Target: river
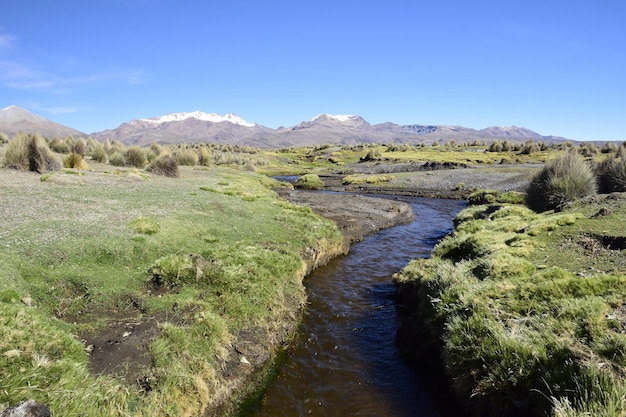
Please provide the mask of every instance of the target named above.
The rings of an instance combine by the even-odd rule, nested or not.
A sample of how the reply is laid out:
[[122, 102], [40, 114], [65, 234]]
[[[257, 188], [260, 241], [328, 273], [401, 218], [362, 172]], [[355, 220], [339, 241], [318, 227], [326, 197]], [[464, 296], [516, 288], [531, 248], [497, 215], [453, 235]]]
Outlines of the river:
[[350, 416], [439, 417], [458, 416], [458, 410], [448, 410], [446, 396], [440, 396], [434, 383], [405, 364], [397, 353], [394, 343], [398, 322], [391, 276], [403, 268], [411, 259], [428, 256], [439, 239], [452, 230], [452, 219], [465, 205], [463, 201], [402, 197], [401, 200], [411, 204], [416, 218], [414, 222], [382, 231], [353, 245], [348, 255], [334, 260], [315, 271], [305, 281], [309, 303], [297, 338], [286, 362], [281, 366], [273, 383], [266, 391], [261, 403], [251, 416], [261, 417], [292, 416]]

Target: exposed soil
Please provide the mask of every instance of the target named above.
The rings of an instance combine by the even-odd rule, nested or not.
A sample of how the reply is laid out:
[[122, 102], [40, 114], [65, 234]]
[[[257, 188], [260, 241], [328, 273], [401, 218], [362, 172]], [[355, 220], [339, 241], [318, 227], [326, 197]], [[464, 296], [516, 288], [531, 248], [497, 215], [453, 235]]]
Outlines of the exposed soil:
[[399, 201], [370, 197], [355, 194], [295, 190], [281, 192], [282, 196], [291, 202], [296, 204], [309, 206], [317, 213], [335, 222], [347, 242], [353, 242], [361, 240], [366, 236], [386, 228], [412, 221], [414, 217], [410, 205]]
[[460, 165], [431, 164], [425, 168], [425, 165], [403, 164], [398, 166], [380, 163], [354, 164], [346, 169], [352, 172], [363, 174], [396, 174], [394, 179], [390, 183], [379, 184], [342, 185], [343, 174], [336, 174], [321, 176], [327, 190], [416, 196], [434, 198], [466, 199], [474, 189], [490, 189], [502, 191], [525, 191], [531, 177], [543, 166], [538, 164], [514, 164], [471, 167]]

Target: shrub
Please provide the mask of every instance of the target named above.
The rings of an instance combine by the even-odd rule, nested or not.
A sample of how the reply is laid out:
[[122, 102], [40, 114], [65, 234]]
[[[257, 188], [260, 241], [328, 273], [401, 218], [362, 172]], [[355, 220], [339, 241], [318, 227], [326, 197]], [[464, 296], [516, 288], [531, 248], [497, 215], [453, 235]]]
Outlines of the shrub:
[[147, 164], [147, 160], [146, 155], [143, 149], [138, 146], [132, 146], [126, 150], [126, 165], [137, 168], [143, 169]]
[[527, 191], [527, 206], [538, 212], [554, 209], [560, 211], [566, 204], [579, 198], [597, 193], [597, 185], [595, 176], [589, 165], [575, 152], [569, 152], [548, 162], [540, 172], [532, 178]]
[[324, 184], [317, 174], [305, 174], [297, 179], [295, 183], [295, 187], [304, 189], [309, 190], [316, 190], [323, 189]]
[[40, 135], [27, 134], [17, 134], [7, 147], [4, 157], [4, 165], [10, 168], [28, 170], [37, 172], [46, 171], [58, 171], [61, 167], [60, 161], [55, 156], [44, 139]]
[[155, 174], [173, 178], [179, 177], [179, 167], [177, 162], [170, 154], [166, 154], [161, 156], [156, 159], [150, 164], [146, 170]]
[[54, 138], [49, 142], [49, 146], [52, 151], [59, 153], [67, 154], [70, 153], [70, 147], [66, 142], [66, 141], [58, 138]]
[[608, 158], [598, 167], [597, 172], [601, 192], [622, 192], [626, 191], [626, 157], [622, 157], [618, 158]]
[[121, 141], [117, 140], [113, 140], [112, 142], [108, 143], [108, 141], [105, 141], [105, 148], [109, 154], [110, 155], [111, 155], [116, 152], [118, 152], [122, 154], [125, 154], [127, 149], [126, 147]]
[[121, 167], [126, 165], [126, 157], [121, 153], [116, 151], [112, 153], [109, 157], [109, 162], [111, 165]]
[[96, 144], [91, 153], [91, 158], [97, 162], [102, 163], [106, 163], [108, 160], [108, 156], [105, 149], [103, 144]]
[[187, 148], [183, 148], [176, 151], [175, 156], [176, 160], [179, 165], [188, 166], [196, 166], [198, 163], [198, 154], [195, 150]]
[[199, 164], [202, 166], [209, 167], [212, 163], [212, 154], [210, 150], [206, 147], [201, 147], [200, 150], [199, 155], [200, 153]]
[[80, 170], [86, 170], [88, 167], [82, 156], [78, 153], [71, 153], [64, 158], [63, 163], [64, 168], [72, 168]]
[[9, 137], [4, 132], [0, 132], [0, 144], [5, 144], [9, 143]]

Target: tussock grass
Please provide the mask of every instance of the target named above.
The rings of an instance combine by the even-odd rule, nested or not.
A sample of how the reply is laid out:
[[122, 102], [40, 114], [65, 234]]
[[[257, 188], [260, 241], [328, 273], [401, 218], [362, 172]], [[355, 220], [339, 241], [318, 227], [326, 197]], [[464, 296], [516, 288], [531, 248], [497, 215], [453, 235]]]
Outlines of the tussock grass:
[[297, 179], [295, 183], [295, 187], [304, 189], [309, 190], [318, 190], [324, 188], [324, 184], [317, 174], [305, 174]]
[[[426, 330], [429, 340], [441, 341], [440, 352], [456, 393], [465, 401], [474, 415], [623, 416], [626, 412], [623, 366], [626, 361], [626, 338], [623, 334], [626, 317], [622, 309], [626, 301], [626, 266], [621, 251], [588, 239], [599, 231], [614, 230], [614, 225], [626, 221], [626, 199], [614, 196], [583, 200], [559, 213], [537, 213], [521, 205], [472, 206], [460, 213], [455, 222], [455, 231], [436, 246], [431, 259], [414, 261], [395, 277], [400, 293], [408, 291], [418, 298], [412, 307], [414, 323]], [[403, 346], [408, 351], [420, 351], [420, 345]], [[614, 233], [607, 242], [615, 241]]]
[[40, 135], [26, 134], [18, 133], [7, 146], [4, 155], [4, 166], [15, 169], [34, 171], [58, 171], [61, 167], [61, 163], [56, 157], [50, 149], [46, 141]]
[[527, 191], [527, 205], [538, 212], [549, 210], [561, 209], [567, 204], [579, 198], [594, 194], [598, 191], [596, 178], [589, 164], [575, 152], [570, 151], [548, 162], [545, 166], [531, 181]]
[[164, 176], [172, 178], [178, 178], [180, 175], [180, 171], [178, 163], [175, 158], [168, 154], [165, 154], [158, 157], [148, 166], [146, 170], [155, 174]]

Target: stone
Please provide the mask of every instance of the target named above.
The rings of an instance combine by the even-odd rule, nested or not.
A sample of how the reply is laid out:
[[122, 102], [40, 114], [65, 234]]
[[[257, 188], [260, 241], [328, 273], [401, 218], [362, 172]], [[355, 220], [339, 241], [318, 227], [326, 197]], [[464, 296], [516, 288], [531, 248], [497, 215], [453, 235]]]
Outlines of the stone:
[[50, 411], [48, 407], [33, 400], [28, 400], [30, 401], [23, 402], [13, 407], [7, 409], [0, 413], [0, 417], [50, 417], [51, 415]]

